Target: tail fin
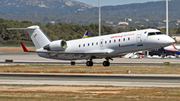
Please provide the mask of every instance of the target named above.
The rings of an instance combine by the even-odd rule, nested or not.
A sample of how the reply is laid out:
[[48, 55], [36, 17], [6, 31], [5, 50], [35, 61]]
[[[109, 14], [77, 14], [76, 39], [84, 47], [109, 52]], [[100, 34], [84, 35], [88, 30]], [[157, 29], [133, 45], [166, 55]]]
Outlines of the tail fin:
[[88, 32], [90, 31], [86, 31], [83, 37], [83, 39], [88, 37]]
[[43, 47], [51, 42], [50, 40], [46, 35], [41, 29], [39, 26], [31, 26], [27, 28], [8, 28], [8, 30], [16, 30], [17, 29], [22, 30], [26, 30], [30, 36], [37, 50], [38, 49], [39, 49]]

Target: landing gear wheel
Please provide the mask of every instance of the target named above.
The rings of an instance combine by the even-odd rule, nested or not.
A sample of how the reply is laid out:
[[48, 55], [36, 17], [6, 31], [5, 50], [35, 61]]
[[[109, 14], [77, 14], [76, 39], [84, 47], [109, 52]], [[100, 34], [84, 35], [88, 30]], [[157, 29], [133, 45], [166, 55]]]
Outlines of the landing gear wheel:
[[93, 62], [91, 61], [87, 61], [86, 64], [88, 66], [93, 66]]
[[72, 60], [71, 65], [75, 65], [75, 62], [73, 61]]
[[108, 61], [104, 61], [103, 64], [103, 66], [108, 67], [110, 64], [110, 62]]

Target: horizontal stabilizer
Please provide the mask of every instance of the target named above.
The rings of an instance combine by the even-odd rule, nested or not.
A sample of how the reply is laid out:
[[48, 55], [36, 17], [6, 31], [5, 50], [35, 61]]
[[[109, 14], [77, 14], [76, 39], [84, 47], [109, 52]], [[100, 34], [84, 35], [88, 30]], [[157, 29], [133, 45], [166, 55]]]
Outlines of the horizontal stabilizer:
[[35, 30], [37, 28], [7, 28], [7, 30]]

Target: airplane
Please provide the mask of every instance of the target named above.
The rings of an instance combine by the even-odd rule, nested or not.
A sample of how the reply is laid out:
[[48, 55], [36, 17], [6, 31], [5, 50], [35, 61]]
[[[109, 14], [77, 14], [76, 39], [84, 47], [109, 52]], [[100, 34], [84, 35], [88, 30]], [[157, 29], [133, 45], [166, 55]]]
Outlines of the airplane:
[[151, 56], [156, 55], [160, 55], [158, 56], [164, 55], [165, 56], [172, 55], [177, 56], [175, 55], [180, 55], [180, 45], [176, 45], [172, 44], [172, 45], [162, 48], [151, 50], [149, 52], [150, 57]]
[[89, 31], [86, 31], [83, 37], [81, 38], [85, 39], [83, 38], [88, 38], [88, 35]]
[[107, 35], [101, 36], [91, 37], [83, 39], [78, 39], [66, 41], [64, 39], [53, 41], [51, 41], [41, 29], [39, 26], [34, 25], [26, 28], [9, 28], [6, 30], [26, 30], [30, 36], [36, 48], [36, 51], [30, 51], [26, 49], [26, 47], [21, 44], [24, 50], [24, 52], [34, 52], [38, 54], [41, 57], [53, 59], [66, 60], [70, 60], [71, 62], [71, 66], [72, 64], [76, 65], [75, 64], [74, 60], [81, 60], [85, 59], [87, 60], [86, 65], [89, 66], [93, 66], [93, 59], [101, 59], [105, 58], [107, 60], [103, 62], [103, 66], [107, 67], [111, 65], [110, 64], [109, 60], [113, 60], [112, 58], [119, 56], [121, 54], [138, 51], [146, 50], [150, 50], [167, 46], [175, 42], [172, 38], [155, 29], [148, 29], [125, 32]]

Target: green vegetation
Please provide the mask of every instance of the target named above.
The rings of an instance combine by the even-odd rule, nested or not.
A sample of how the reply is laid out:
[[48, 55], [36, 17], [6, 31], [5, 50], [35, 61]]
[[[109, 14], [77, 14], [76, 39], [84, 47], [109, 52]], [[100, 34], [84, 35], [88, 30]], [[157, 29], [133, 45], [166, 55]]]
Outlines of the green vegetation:
[[[84, 25], [88, 25], [92, 23], [98, 23], [98, 7], [93, 7], [88, 9], [87, 5], [86, 4], [78, 3], [73, 2], [75, 6], [69, 6], [64, 2], [69, 0], [46, 0], [41, 4], [49, 7], [40, 7], [37, 5], [42, 5], [37, 2], [33, 2], [32, 0], [15, 0], [17, 1], [9, 0], [2, 0], [0, 8], [0, 18], [15, 20], [21, 21], [25, 20], [35, 22], [39, 22], [44, 25], [49, 22], [54, 21], [57, 23], [59, 22], [64, 23], [77, 24]], [[165, 16], [166, 13], [165, 8], [165, 0], [161, 0], [161, 1], [154, 2], [140, 3], [129, 4], [125, 5], [111, 6], [105, 6], [101, 8], [102, 16], [102, 24], [104, 25], [125, 26], [142, 26], [140, 25], [149, 26], [163, 27], [167, 24], [163, 21], [166, 19]], [[180, 13], [180, 8], [179, 3], [180, 5], [180, 0], [169, 0], [169, 21], [170, 19], [169, 26], [173, 28], [178, 27], [179, 27], [180, 23], [180, 17], [179, 19]], [[119, 22], [127, 22], [130, 24], [128, 25], [118, 25]], [[26, 1], [29, 5], [32, 2], [33, 5], [23, 6], [27, 4]], [[108, 22], [112, 22], [113, 23], [108, 23]], [[132, 20], [127, 20], [130, 19]]]
[[[19, 42], [21, 42], [21, 41], [25, 43], [25, 45], [29, 46], [33, 46], [33, 44], [27, 32], [23, 30], [5, 30], [8, 28], [25, 28], [33, 25], [37, 25], [41, 27], [42, 29], [47, 35], [51, 40], [56, 40], [60, 39], [69, 40], [82, 38], [82, 37], [87, 30], [89, 31], [89, 37], [98, 36], [98, 24], [94, 24], [92, 23], [89, 25], [77, 25], [66, 23], [60, 23], [60, 22], [56, 24], [48, 23], [45, 25], [44, 26], [42, 25], [38, 22], [33, 23], [29, 21], [22, 21], [20, 22], [16, 20], [17, 21], [9, 20], [5, 20], [1, 18], [0, 21], [0, 46], [20, 46]], [[101, 30], [102, 35], [106, 35], [116, 33], [124, 32], [129, 31], [133, 31], [135, 28], [140, 29], [152, 28], [159, 29], [157, 28], [152, 26], [146, 27], [146, 26], [128, 27], [122, 27], [116, 28], [112, 26], [110, 26], [102, 25], [102, 32]], [[180, 27], [178, 28], [170, 28], [170, 34], [176, 34], [180, 33]], [[161, 31], [165, 33], [165, 27], [164, 29], [160, 29]]]

